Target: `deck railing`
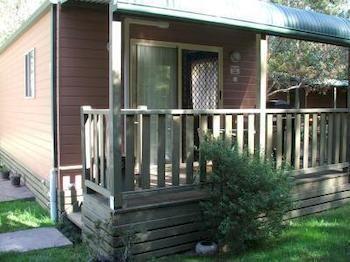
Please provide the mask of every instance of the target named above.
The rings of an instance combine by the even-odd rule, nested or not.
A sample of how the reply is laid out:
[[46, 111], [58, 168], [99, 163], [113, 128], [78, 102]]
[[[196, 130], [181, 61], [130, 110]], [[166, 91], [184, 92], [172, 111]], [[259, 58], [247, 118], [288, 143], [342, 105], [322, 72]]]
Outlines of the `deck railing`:
[[[225, 138], [240, 149], [253, 154], [259, 152], [259, 109], [180, 110], [158, 110], [124, 109], [121, 111], [123, 126], [123, 139], [122, 143], [123, 163], [123, 191], [131, 191], [154, 188], [163, 188], [198, 183], [205, 180], [204, 168], [211, 168], [203, 165], [197, 150], [203, 132], [210, 132], [215, 137]], [[277, 166], [287, 163], [299, 173], [311, 172], [318, 170], [337, 167], [342, 168], [348, 165], [347, 157], [349, 109], [266, 109], [266, 139], [265, 156], [274, 160]], [[82, 138], [83, 168], [86, 188], [109, 197], [108, 160], [108, 110], [97, 110], [85, 107], [82, 110]]]
[[81, 136], [82, 158], [82, 176], [83, 190], [96, 192], [105, 196], [106, 197], [110, 197], [110, 190], [108, 173], [107, 169], [108, 163], [108, 122], [108, 114], [109, 110], [105, 109], [93, 109], [87, 106], [81, 107]]
[[276, 161], [278, 167], [284, 162], [288, 164], [298, 173], [314, 172], [318, 170], [334, 168], [342, 168], [348, 166], [347, 158], [349, 110], [344, 109], [268, 109], [266, 123], [266, 157], [273, 157]]

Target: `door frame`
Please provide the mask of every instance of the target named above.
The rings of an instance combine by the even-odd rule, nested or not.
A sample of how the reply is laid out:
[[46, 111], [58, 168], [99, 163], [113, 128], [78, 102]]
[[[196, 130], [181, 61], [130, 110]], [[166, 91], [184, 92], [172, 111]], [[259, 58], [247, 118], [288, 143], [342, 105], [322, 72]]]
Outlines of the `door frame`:
[[130, 53], [129, 69], [128, 86], [127, 85], [128, 90], [125, 94], [125, 101], [128, 101], [128, 105], [131, 107], [135, 107], [136, 104], [134, 92], [136, 87], [136, 83], [137, 79], [136, 74], [137, 74], [136, 69], [136, 45], [140, 44], [146, 46], [176, 48], [178, 57], [177, 62], [177, 75], [178, 73], [177, 82], [177, 91], [178, 97], [177, 101], [178, 109], [182, 109], [182, 51], [185, 50], [200, 51], [213, 52], [218, 53], [218, 62], [219, 66], [218, 70], [219, 78], [219, 101], [218, 108], [222, 108], [223, 106], [223, 47], [195, 44], [191, 44], [179, 42], [171, 42], [154, 40], [140, 39], [131, 38], [129, 47]]

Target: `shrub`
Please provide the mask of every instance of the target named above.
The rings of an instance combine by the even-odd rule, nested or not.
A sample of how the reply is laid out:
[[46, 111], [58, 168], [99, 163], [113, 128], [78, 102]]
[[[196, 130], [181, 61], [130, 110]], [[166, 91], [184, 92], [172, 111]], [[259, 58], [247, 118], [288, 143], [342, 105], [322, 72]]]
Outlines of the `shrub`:
[[234, 252], [240, 252], [255, 242], [279, 234], [283, 225], [283, 216], [291, 206], [290, 190], [292, 185], [291, 180], [283, 169], [276, 169], [272, 162], [245, 153], [241, 153], [234, 147], [229, 146], [225, 141], [207, 138], [200, 146], [200, 152], [202, 157], [207, 161], [212, 161], [213, 168], [211, 173], [208, 177], [208, 185], [209, 196], [208, 200], [201, 203], [204, 219], [207, 227], [211, 229], [212, 236], [221, 246], [226, 245]]

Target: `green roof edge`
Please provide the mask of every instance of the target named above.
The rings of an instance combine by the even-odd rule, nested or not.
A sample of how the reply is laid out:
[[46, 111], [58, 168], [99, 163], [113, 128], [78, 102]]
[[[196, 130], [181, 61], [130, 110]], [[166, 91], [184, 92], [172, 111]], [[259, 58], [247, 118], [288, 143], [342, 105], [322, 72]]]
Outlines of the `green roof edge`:
[[[349, 47], [350, 45], [350, 39], [343, 38], [334, 36], [330, 36], [326, 34], [314, 33], [306, 31], [289, 28], [287, 28], [271, 25], [261, 23], [257, 23], [235, 19], [230, 19], [219, 17], [202, 14], [188, 14], [175, 10], [171, 10], [162, 8], [158, 8], [150, 6], [141, 6], [139, 5], [121, 2], [118, 2], [113, 5], [113, 11], [116, 12], [129, 13], [139, 15], [146, 15], [156, 17], [163, 17], [186, 21], [200, 21], [205, 23], [209, 23], [228, 26], [232, 26], [238, 28], [256, 31], [258, 33], [263, 33], [269, 35], [273, 35], [310, 41], [319, 42]], [[159, 13], [161, 9], [163, 13]], [[207, 20], [209, 16], [211, 19]]]
[[21, 24], [21, 25], [11, 36], [6, 39], [4, 43], [0, 46], [0, 54], [1, 54], [14, 42], [25, 32], [36, 22], [48, 11], [50, 10], [51, 2], [50, 0], [45, 0], [42, 5], [40, 5], [38, 9], [25, 21]]

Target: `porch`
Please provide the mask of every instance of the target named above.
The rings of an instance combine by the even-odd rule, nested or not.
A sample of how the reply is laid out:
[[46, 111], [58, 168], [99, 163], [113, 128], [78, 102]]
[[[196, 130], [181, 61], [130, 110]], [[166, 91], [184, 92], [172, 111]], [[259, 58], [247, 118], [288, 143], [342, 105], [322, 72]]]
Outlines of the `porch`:
[[[210, 50], [199, 45], [187, 45], [179, 41], [168, 42], [163, 39], [168, 37], [167, 33], [159, 32], [160, 28], [172, 28], [166, 19], [158, 21], [120, 17], [115, 21], [114, 6], [110, 4], [109, 84], [109, 109], [97, 109], [86, 106], [81, 107], [81, 143], [84, 202], [82, 208], [83, 234], [86, 240], [106, 254], [116, 254], [123, 250], [124, 234], [131, 231], [135, 233], [131, 252], [139, 259], [165, 255], [191, 249], [196, 241], [204, 237], [206, 232], [202, 227], [199, 204], [206, 196], [203, 186], [210, 174], [211, 164], [203, 161], [198, 151], [203, 135], [210, 132], [214, 137], [225, 139], [241, 151], [273, 160], [277, 168], [285, 164], [291, 167], [290, 175], [295, 178], [294, 199], [297, 206], [287, 214], [286, 219], [320, 211], [340, 205], [350, 200], [350, 188], [347, 171], [348, 163], [350, 92], [347, 93], [347, 108], [266, 109], [267, 69], [267, 40], [264, 32], [257, 33], [249, 31], [248, 41], [253, 41], [256, 67], [249, 71], [257, 74], [254, 80], [254, 107], [244, 108], [228, 104], [220, 105], [220, 98], [229, 92], [234, 95], [234, 86], [240, 86], [234, 77], [225, 90], [221, 67], [230, 66], [239, 55], [231, 51], [225, 53], [217, 46]], [[202, 94], [201, 90], [186, 94], [192, 96], [190, 104], [185, 102], [182, 60], [188, 51], [205, 52], [206, 58], [215, 57], [218, 66], [215, 75], [214, 90], [207, 98], [214, 100], [214, 105], [206, 103], [204, 107], [195, 107], [194, 102], [195, 93]], [[135, 40], [128, 36], [130, 27], [125, 27], [132, 19], [139, 27], [136, 31], [140, 33], [150, 31], [149, 39]], [[295, 34], [277, 33], [281, 35], [331, 43], [335, 43], [333, 38], [319, 39], [311, 33], [305, 37], [294, 31]], [[154, 95], [155, 78], [161, 79], [162, 85], [168, 92], [166, 98]], [[160, 57], [161, 52], [163, 58], [156, 61], [146, 61], [140, 54], [147, 55], [151, 58]], [[153, 100], [166, 100], [166, 105], [153, 104]], [[155, 31], [162, 37], [161, 41], [153, 40]], [[100, 235], [96, 240], [89, 240], [87, 235]], [[166, 66], [167, 71], [156, 67], [161, 63]], [[223, 54], [231, 56], [223, 64]], [[146, 26], [155, 26], [152, 30]], [[97, 229], [95, 224], [102, 224]]]
[[[132, 253], [139, 259], [184, 251], [192, 248], [197, 240], [205, 237], [205, 230], [201, 225], [201, 216], [198, 202], [206, 198], [206, 193], [201, 189], [207, 178], [211, 165], [202, 161], [197, 149], [200, 144], [202, 132], [210, 133], [227, 141], [241, 150], [254, 154], [262, 154], [267, 158], [274, 160], [277, 168], [286, 162], [291, 168], [290, 175], [296, 179], [293, 194], [294, 208], [286, 216], [286, 220], [340, 206], [350, 200], [350, 187], [347, 169], [348, 165], [348, 135], [349, 109], [266, 109], [266, 122], [263, 129], [259, 124], [262, 112], [258, 109], [175, 110], [155, 110], [121, 109], [121, 117], [124, 133], [121, 140], [123, 161], [122, 174], [117, 182], [121, 191], [114, 195], [113, 181], [107, 170], [110, 163], [110, 139], [108, 135], [110, 124], [108, 110], [101, 110], [83, 107], [81, 111], [82, 121], [82, 142], [84, 155], [83, 164], [85, 173], [84, 177], [83, 232], [90, 234], [96, 233], [94, 226], [99, 221], [107, 221], [102, 232], [104, 240], [102, 248], [106, 253], [115, 254], [122, 248], [120, 242], [121, 236], [120, 230], [130, 230], [136, 232], [136, 238]], [[150, 123], [153, 118], [157, 119], [155, 128], [158, 138], [155, 146], [151, 146], [151, 127]], [[111, 209], [114, 197], [118, 199], [118, 208]], [[167, 144], [171, 147], [171, 159], [167, 159]], [[260, 132], [264, 132], [265, 142], [260, 144]], [[156, 163], [151, 162], [151, 155], [157, 155]], [[264, 151], [259, 150], [264, 147]]]
[[[254, 154], [262, 154], [275, 162], [276, 167], [286, 164], [293, 170], [289, 172], [294, 176], [330, 170], [340, 170], [348, 167], [347, 158], [349, 109], [321, 109], [265, 109], [266, 124], [262, 129], [259, 124], [261, 110], [255, 109], [180, 110], [182, 109], [163, 110], [121, 109], [121, 121], [124, 125], [125, 134], [122, 138], [123, 169], [121, 179], [117, 182], [121, 188], [122, 195], [129, 195], [133, 192], [145, 190], [169, 189], [180, 186], [196, 185], [206, 181], [206, 170], [210, 168], [210, 163], [201, 163], [198, 151], [202, 134], [207, 132], [217, 138], [221, 137], [241, 150]], [[110, 164], [110, 139], [107, 132], [110, 128], [108, 110], [82, 107], [82, 144], [83, 156], [84, 184], [89, 191], [98, 193], [108, 198], [113, 191], [110, 177], [107, 172], [107, 168]], [[151, 131], [157, 132], [157, 139], [151, 147]], [[264, 144], [259, 143], [261, 131], [266, 139]], [[156, 126], [150, 126], [151, 119], [155, 119]], [[151, 156], [156, 156], [156, 163], [151, 163]]]

